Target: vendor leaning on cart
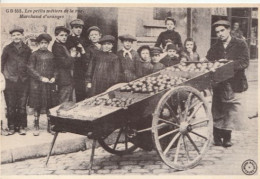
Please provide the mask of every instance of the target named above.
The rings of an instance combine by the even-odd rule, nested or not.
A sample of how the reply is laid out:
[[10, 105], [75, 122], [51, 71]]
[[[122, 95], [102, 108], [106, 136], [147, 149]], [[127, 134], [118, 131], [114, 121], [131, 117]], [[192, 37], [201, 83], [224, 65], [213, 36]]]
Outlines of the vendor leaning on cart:
[[249, 64], [249, 53], [247, 44], [242, 40], [230, 36], [230, 23], [225, 20], [220, 20], [211, 25], [214, 29], [219, 40], [209, 50], [206, 57], [209, 61], [224, 60], [233, 60], [235, 73], [233, 78], [219, 84], [213, 88], [212, 112], [214, 123], [214, 128], [213, 132], [215, 145], [220, 146], [229, 147], [233, 145], [231, 142], [231, 133], [233, 129], [239, 130], [244, 126], [242, 122], [245, 119], [244, 114], [244, 94], [243, 92], [247, 90], [248, 86], [247, 80], [245, 74], [245, 70]]

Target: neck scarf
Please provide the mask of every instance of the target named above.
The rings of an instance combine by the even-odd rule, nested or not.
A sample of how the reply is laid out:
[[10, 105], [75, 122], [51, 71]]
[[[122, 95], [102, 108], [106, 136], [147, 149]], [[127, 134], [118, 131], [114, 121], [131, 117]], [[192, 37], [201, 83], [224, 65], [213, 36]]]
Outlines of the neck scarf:
[[129, 57], [132, 61], [132, 54], [129, 52], [133, 49], [131, 48], [128, 50], [124, 48], [122, 49], [123, 51], [123, 56], [126, 57], [127, 53]]

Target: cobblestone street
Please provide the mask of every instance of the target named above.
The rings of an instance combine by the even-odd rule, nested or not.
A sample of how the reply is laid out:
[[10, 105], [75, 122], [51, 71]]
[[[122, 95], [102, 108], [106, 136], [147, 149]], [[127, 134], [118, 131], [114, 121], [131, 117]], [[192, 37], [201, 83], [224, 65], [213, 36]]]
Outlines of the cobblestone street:
[[[108, 153], [101, 148], [97, 148], [93, 169], [93, 174], [161, 174], [184, 175], [233, 175], [231, 174], [242, 175], [241, 166], [245, 160], [250, 159], [257, 161], [257, 124], [257, 119], [250, 119], [251, 127], [249, 131], [233, 132], [233, 140], [234, 146], [230, 148], [227, 148], [212, 146], [198, 166], [192, 169], [185, 171], [175, 171], [164, 164], [157, 155], [156, 151], [148, 152], [141, 150], [136, 151], [131, 155], [127, 155], [120, 157]], [[1, 173], [4, 175], [45, 175], [52, 174], [59, 175], [74, 174], [79, 175], [84, 174], [88, 174], [88, 166], [90, 155], [90, 150], [64, 155], [52, 156], [46, 169], [44, 165], [46, 158], [34, 159], [2, 165]]]

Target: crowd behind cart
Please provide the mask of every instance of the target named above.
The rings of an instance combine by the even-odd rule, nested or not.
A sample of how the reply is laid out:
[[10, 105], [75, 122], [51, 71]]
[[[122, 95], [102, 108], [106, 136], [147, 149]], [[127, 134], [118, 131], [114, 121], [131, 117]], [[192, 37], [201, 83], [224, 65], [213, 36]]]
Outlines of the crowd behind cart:
[[[37, 50], [33, 51], [22, 41], [24, 29], [16, 25], [9, 31], [13, 42], [3, 48], [1, 62], [2, 81], [5, 81], [4, 97], [6, 102], [7, 110], [6, 114], [7, 120], [7, 124], [2, 124], [2, 135], [13, 135], [16, 131], [21, 135], [25, 135], [27, 126], [27, 116], [26, 105], [34, 109], [34, 128], [33, 135], [39, 136], [39, 123], [40, 115], [44, 110], [47, 115], [48, 123], [47, 132], [52, 133], [50, 126], [49, 115], [49, 109], [57, 105], [70, 101], [78, 102], [101, 93], [105, 91], [112, 86], [119, 83], [126, 83], [176, 64], [188, 61], [195, 62], [209, 60], [213, 61], [223, 59], [226, 57], [215, 53], [220, 53], [210, 49], [206, 58], [201, 58], [197, 51], [196, 42], [191, 38], [187, 38], [182, 45], [182, 39], [179, 33], [175, 29], [176, 23], [175, 19], [169, 16], [165, 20], [166, 31], [160, 33], [154, 46], [143, 45], [136, 50], [133, 47], [133, 43], [138, 40], [131, 34], [119, 34], [118, 38], [122, 44], [122, 49], [118, 49], [116, 54], [111, 51], [115, 45], [117, 37], [102, 34], [102, 29], [96, 26], [93, 26], [87, 29], [87, 36], [82, 36], [82, 31], [84, 27], [84, 22], [80, 19], [76, 19], [70, 22], [71, 30], [62, 25], [55, 28], [55, 40], [47, 33], [40, 34], [35, 40], [38, 46]], [[244, 70], [248, 65], [248, 56], [244, 56]], [[230, 28], [230, 24], [226, 21], [218, 24]], [[47, 49], [51, 41], [54, 41], [51, 52]], [[221, 127], [215, 130], [218, 134], [223, 131], [219, 131]], [[239, 72], [241, 77], [244, 78], [243, 72]], [[239, 91], [240, 92], [245, 91], [247, 86]]]

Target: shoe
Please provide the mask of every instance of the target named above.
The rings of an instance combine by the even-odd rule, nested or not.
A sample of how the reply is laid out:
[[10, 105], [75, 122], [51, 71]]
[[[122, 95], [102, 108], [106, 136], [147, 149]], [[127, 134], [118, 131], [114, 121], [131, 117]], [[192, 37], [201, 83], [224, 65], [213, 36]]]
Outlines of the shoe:
[[8, 136], [9, 135], [9, 131], [5, 129], [1, 129], [1, 135], [4, 136]]
[[223, 130], [224, 132], [223, 147], [230, 147], [234, 144], [231, 142], [231, 132], [233, 131], [229, 130]]
[[15, 133], [15, 129], [14, 126], [11, 125], [8, 130], [8, 135], [13, 135]]
[[34, 128], [33, 135], [35, 136], [39, 136], [40, 132], [39, 131], [39, 117], [36, 117], [34, 121]]
[[53, 135], [56, 133], [52, 130], [52, 126], [50, 121], [48, 117], [47, 131], [49, 133]]
[[19, 135], [26, 135], [26, 131], [24, 127], [20, 127], [19, 132], [18, 130]]
[[223, 132], [219, 129], [214, 127], [213, 129], [214, 143], [215, 146], [222, 146], [223, 145], [221, 137], [221, 132]]

